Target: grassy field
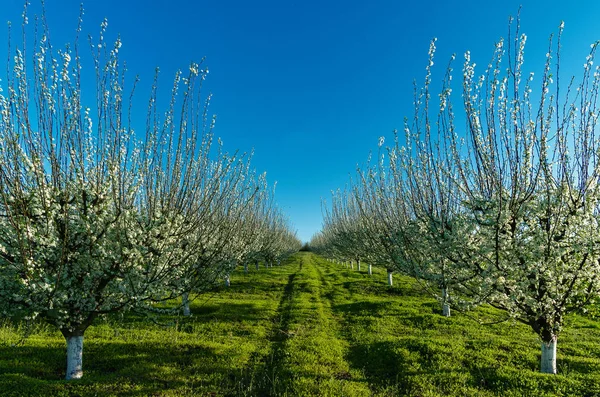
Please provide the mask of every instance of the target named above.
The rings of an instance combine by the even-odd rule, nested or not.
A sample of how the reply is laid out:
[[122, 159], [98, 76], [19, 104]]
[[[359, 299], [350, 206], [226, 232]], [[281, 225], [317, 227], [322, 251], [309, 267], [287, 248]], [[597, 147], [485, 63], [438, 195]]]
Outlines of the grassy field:
[[[441, 317], [438, 303], [425, 295], [413, 280], [396, 276], [394, 288], [387, 288], [385, 270], [374, 268], [373, 276], [330, 263], [310, 253], [300, 253], [280, 267], [234, 273], [231, 287], [198, 296], [192, 306], [192, 318], [163, 317], [154, 322], [133, 315], [108, 317], [86, 331], [84, 351], [84, 379], [73, 382], [64, 381], [66, 343], [59, 332], [42, 324], [35, 324], [28, 338], [23, 339], [23, 330], [7, 322], [0, 323], [0, 396], [38, 395], [43, 396], [307, 396], [600, 396], [600, 322], [580, 316], [570, 316], [558, 344], [558, 376], [539, 374], [539, 340], [526, 326], [508, 322], [483, 326], [470, 317], [457, 313], [451, 318]], [[479, 316], [495, 317], [497, 311], [480, 309]]]

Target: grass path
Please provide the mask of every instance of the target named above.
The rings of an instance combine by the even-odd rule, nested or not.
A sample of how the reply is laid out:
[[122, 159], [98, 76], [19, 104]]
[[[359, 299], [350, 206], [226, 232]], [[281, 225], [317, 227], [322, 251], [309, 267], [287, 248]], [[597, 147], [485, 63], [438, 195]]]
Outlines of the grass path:
[[345, 359], [348, 351], [348, 343], [340, 337], [341, 327], [333, 313], [330, 301], [326, 296], [331, 293], [331, 288], [317, 264], [315, 256], [307, 253], [301, 253], [290, 275], [279, 304], [276, 317], [270, 335], [271, 347], [269, 353], [262, 359], [261, 366], [255, 377], [256, 387], [250, 388], [249, 394], [258, 395], [297, 396], [310, 395], [333, 396], [369, 396], [370, 392], [361, 376], [359, 371], [353, 370]]
[[[241, 269], [232, 274], [230, 288], [221, 287], [197, 297], [191, 305], [193, 316], [160, 316], [151, 320], [130, 314], [110, 316], [100, 320], [85, 333], [84, 379], [74, 382], [64, 382], [65, 360], [65, 343], [59, 332], [44, 324], [35, 324], [28, 338], [22, 339], [23, 329], [7, 320], [0, 320], [0, 396], [382, 396], [600, 396], [600, 322], [590, 317], [570, 316], [558, 344], [558, 376], [538, 374], [539, 341], [527, 326], [509, 322], [483, 326], [464, 314], [456, 313], [450, 318], [441, 317], [439, 304], [425, 294], [412, 278], [395, 276], [393, 289], [387, 286], [385, 269], [374, 268], [373, 276], [332, 263], [310, 253], [299, 253], [279, 267], [256, 270], [251, 266], [247, 275]], [[496, 318], [500, 312], [484, 308], [475, 313], [481, 317]]]

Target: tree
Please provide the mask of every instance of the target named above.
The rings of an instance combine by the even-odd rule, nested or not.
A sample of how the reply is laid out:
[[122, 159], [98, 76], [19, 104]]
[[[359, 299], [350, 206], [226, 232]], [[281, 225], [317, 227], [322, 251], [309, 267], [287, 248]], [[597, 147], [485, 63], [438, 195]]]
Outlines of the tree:
[[[483, 290], [489, 289], [488, 303], [507, 311], [517, 319], [529, 325], [542, 339], [541, 372], [556, 373], [556, 345], [566, 313], [584, 308], [597, 297], [600, 288], [599, 271], [598, 205], [600, 201], [598, 139], [595, 133], [598, 117], [597, 101], [600, 78], [600, 69], [592, 67], [598, 43], [594, 43], [584, 65], [582, 80], [577, 85], [572, 78], [565, 93], [560, 90], [560, 43], [562, 23], [559, 30], [555, 52], [551, 36], [544, 72], [541, 77], [539, 100], [532, 97], [533, 74], [523, 77], [525, 35], [520, 33], [517, 21], [514, 38], [509, 37], [507, 51], [503, 40], [497, 44], [493, 59], [483, 76], [476, 81], [469, 53], [465, 54], [463, 70], [463, 102], [468, 124], [467, 141], [468, 156], [457, 157], [461, 148], [456, 140], [452, 139], [458, 178], [465, 195], [465, 212], [481, 237], [476, 248], [479, 265], [485, 267], [480, 280]], [[508, 52], [508, 66], [502, 66]]]
[[[598, 186], [598, 141], [594, 131], [598, 120], [597, 99], [600, 80], [600, 69], [591, 68], [598, 43], [594, 43], [585, 64], [581, 83], [576, 85], [573, 78], [565, 93], [560, 90], [559, 79], [561, 23], [555, 52], [551, 37], [538, 100], [533, 98], [533, 74], [523, 76], [525, 35], [521, 34], [517, 22], [514, 37], [509, 37], [507, 50], [503, 39], [496, 44], [494, 54], [483, 75], [475, 78], [475, 67], [467, 51], [463, 68], [462, 95], [467, 127], [464, 143], [459, 139], [451, 99], [451, 68], [447, 72], [440, 97], [440, 111], [436, 125], [439, 142], [445, 142], [445, 147], [431, 143], [429, 132], [433, 127], [427, 117], [427, 100], [417, 103], [417, 133], [411, 132], [423, 149], [415, 161], [433, 166], [413, 180], [414, 184], [454, 203], [443, 223], [442, 204], [420, 205], [428, 219], [440, 228], [424, 228], [424, 233], [445, 260], [468, 276], [460, 281], [459, 286], [474, 299], [507, 311], [510, 316], [530, 326], [541, 337], [541, 373], [556, 373], [556, 345], [566, 313], [582, 309], [596, 298], [600, 289], [599, 272], [598, 205], [600, 201]], [[556, 55], [556, 65], [551, 64]]]
[[[192, 63], [186, 73], [176, 73], [169, 103], [164, 113], [158, 107], [158, 69], [151, 92], [143, 135], [134, 129], [132, 110], [137, 79], [129, 82], [119, 58], [122, 42], [118, 39], [111, 45], [104, 40], [107, 22], [102, 23], [98, 42], [90, 40], [93, 68], [96, 75], [95, 110], [86, 107], [81, 58], [78, 41], [55, 53], [50, 42], [48, 29], [43, 15], [37, 22], [33, 54], [29, 58], [24, 41], [21, 48], [15, 48], [6, 80], [6, 94], [0, 94], [0, 311], [2, 315], [28, 319], [39, 318], [57, 327], [67, 341], [67, 379], [82, 378], [83, 335], [99, 315], [132, 309], [153, 311], [156, 303], [176, 298], [191, 290], [213, 285], [216, 279], [225, 275], [245, 249], [236, 245], [233, 236], [244, 217], [244, 206], [253, 200], [255, 184], [247, 181], [249, 163], [240, 156], [223, 153], [220, 142], [215, 153], [212, 132], [214, 121], [208, 114], [209, 97], [201, 96], [202, 83], [209, 71], [200, 64]], [[27, 5], [24, 13], [23, 38], [27, 36]], [[77, 33], [81, 33], [81, 16]]]
[[[441, 288], [443, 308], [446, 313], [447, 287], [452, 284], [456, 293], [474, 304], [485, 302], [503, 310], [511, 317], [528, 325], [541, 339], [541, 373], [556, 373], [556, 346], [566, 313], [581, 310], [596, 300], [600, 291], [600, 240], [598, 236], [600, 200], [600, 147], [596, 131], [599, 114], [597, 102], [600, 84], [600, 68], [592, 66], [599, 43], [594, 43], [585, 62], [581, 81], [570, 80], [565, 91], [560, 85], [560, 25], [556, 46], [551, 35], [544, 71], [541, 76], [539, 96], [534, 98], [534, 74], [523, 73], [526, 36], [520, 33], [518, 23], [510, 23], [508, 40], [501, 39], [495, 46], [493, 57], [480, 77], [475, 77], [475, 65], [467, 51], [462, 72], [462, 102], [464, 113], [457, 117], [452, 102], [452, 69], [450, 63], [443, 81], [437, 118], [430, 117], [430, 89], [435, 41], [431, 44], [425, 86], [415, 90], [415, 111], [412, 123], [405, 122], [406, 146], [401, 146], [397, 137], [394, 147], [387, 150], [388, 159], [361, 173], [361, 182], [354, 195], [366, 220], [366, 234], [380, 255], [384, 252], [398, 269]], [[463, 135], [457, 119], [465, 121], [466, 129]], [[332, 228], [326, 224], [323, 234], [328, 237]]]

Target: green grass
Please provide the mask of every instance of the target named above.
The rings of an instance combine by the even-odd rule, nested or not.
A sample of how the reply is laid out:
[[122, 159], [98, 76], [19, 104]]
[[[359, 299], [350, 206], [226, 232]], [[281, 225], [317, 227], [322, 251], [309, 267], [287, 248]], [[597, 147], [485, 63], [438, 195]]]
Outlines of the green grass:
[[[393, 289], [387, 286], [385, 270], [374, 268], [373, 276], [366, 275], [366, 265], [361, 272], [330, 263], [310, 253], [300, 253], [280, 267], [256, 270], [251, 265], [247, 276], [241, 270], [231, 275], [232, 286], [201, 295], [192, 304], [193, 317], [164, 316], [155, 323], [133, 315], [107, 317], [99, 321], [85, 333], [84, 378], [78, 381], [64, 382], [66, 344], [59, 332], [43, 324], [34, 324], [28, 338], [22, 339], [23, 329], [6, 321], [0, 323], [0, 396], [38, 395], [43, 396], [311, 396], [600, 396], [600, 322], [584, 316], [570, 316], [558, 343], [558, 376], [539, 374], [539, 341], [529, 328], [521, 324], [508, 322], [485, 326], [458, 312], [449, 318], [441, 317], [439, 304], [425, 294], [413, 279], [395, 276]], [[478, 310], [478, 316], [496, 317], [499, 313], [488, 307]]]

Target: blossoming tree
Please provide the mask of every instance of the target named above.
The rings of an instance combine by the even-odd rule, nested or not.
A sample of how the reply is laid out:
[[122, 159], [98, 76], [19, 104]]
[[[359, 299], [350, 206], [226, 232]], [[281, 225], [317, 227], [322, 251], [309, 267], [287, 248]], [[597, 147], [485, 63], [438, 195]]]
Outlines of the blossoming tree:
[[[477, 266], [483, 266], [480, 282], [489, 303], [506, 310], [517, 319], [529, 325], [541, 337], [541, 372], [556, 373], [556, 344], [567, 313], [583, 308], [597, 297], [600, 290], [599, 268], [600, 248], [598, 211], [600, 200], [598, 181], [600, 174], [599, 142], [595, 132], [598, 120], [597, 100], [600, 81], [600, 69], [592, 66], [598, 43], [593, 43], [580, 82], [571, 81], [564, 92], [560, 83], [560, 27], [555, 51], [551, 37], [545, 68], [539, 80], [540, 96], [533, 98], [534, 75], [524, 76], [523, 71], [526, 36], [520, 33], [517, 22], [514, 38], [497, 43], [493, 58], [482, 77], [475, 79], [475, 67], [467, 52], [463, 68], [463, 101], [468, 126], [466, 143], [468, 155], [460, 155], [461, 147], [449, 130], [444, 131], [452, 141], [458, 180], [465, 194], [464, 210], [481, 237], [474, 250], [477, 254]], [[474, 266], [475, 262], [465, 262], [465, 266]], [[448, 121], [454, 116], [447, 112]]]
[[541, 373], [556, 373], [556, 345], [567, 313], [580, 310], [596, 300], [600, 291], [600, 240], [598, 236], [600, 193], [600, 147], [597, 134], [600, 68], [593, 65], [598, 43], [592, 44], [579, 82], [572, 78], [565, 88], [560, 76], [560, 42], [562, 23], [556, 38], [551, 37], [544, 70], [539, 79], [539, 95], [535, 95], [535, 74], [524, 75], [525, 37], [517, 24], [510, 24], [509, 38], [496, 43], [493, 58], [478, 78], [469, 51], [465, 55], [462, 83], [462, 102], [464, 113], [456, 114], [452, 99], [452, 70], [450, 66], [443, 80], [437, 119], [430, 117], [430, 76], [435, 46], [431, 47], [425, 87], [416, 93], [414, 123], [406, 123], [406, 146], [397, 144], [388, 150], [389, 163], [382, 163], [377, 170], [364, 170], [362, 187], [356, 197], [372, 225], [367, 234], [387, 237], [381, 241], [407, 263], [402, 269], [429, 282], [441, 282], [442, 300], [446, 304], [448, 282], [474, 303], [484, 302], [506, 311], [509, 316], [528, 325], [541, 338]]
[[[55, 53], [50, 42], [44, 16], [37, 22], [33, 53], [29, 54], [25, 43], [19, 48], [14, 48], [4, 90], [0, 95], [0, 311], [1, 315], [41, 319], [57, 327], [65, 337], [67, 345], [67, 379], [82, 378], [83, 334], [99, 315], [135, 308], [152, 309], [155, 303], [179, 297], [193, 287], [213, 283], [235, 259], [235, 250], [227, 242], [242, 218], [241, 209], [251, 198], [244, 192], [257, 187], [246, 180], [248, 163], [240, 156], [223, 153], [220, 143], [214, 151], [212, 130], [215, 120], [207, 115], [208, 98], [201, 96], [201, 87], [208, 70], [193, 62], [186, 73], [176, 73], [169, 103], [164, 111], [158, 107], [158, 76], [152, 86], [145, 127], [136, 130], [132, 109], [137, 78], [129, 82], [119, 56], [122, 42], [118, 39], [111, 45], [104, 40], [107, 22], [102, 23], [99, 40], [90, 42], [96, 81], [95, 92], [85, 92], [82, 71], [82, 58], [78, 42]], [[23, 34], [26, 38], [28, 12], [25, 6]], [[83, 103], [96, 98], [93, 110]], [[81, 33], [81, 17], [77, 33]]]

